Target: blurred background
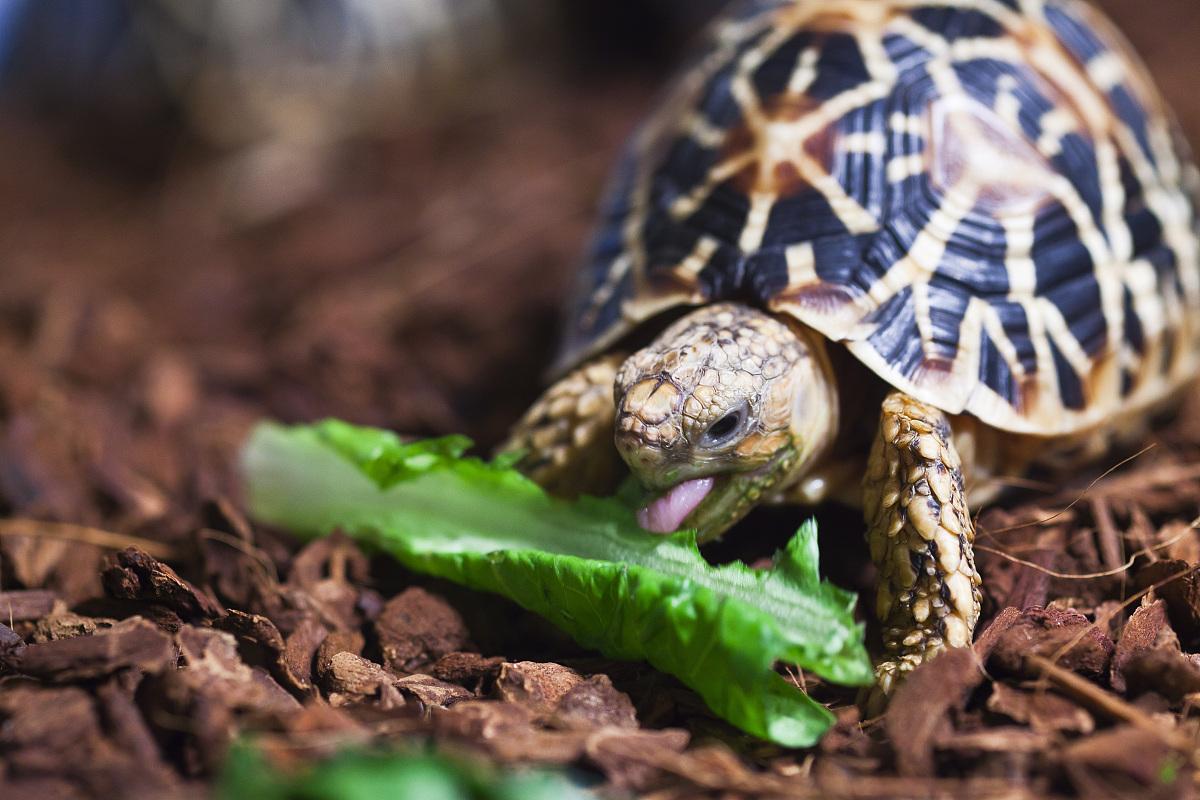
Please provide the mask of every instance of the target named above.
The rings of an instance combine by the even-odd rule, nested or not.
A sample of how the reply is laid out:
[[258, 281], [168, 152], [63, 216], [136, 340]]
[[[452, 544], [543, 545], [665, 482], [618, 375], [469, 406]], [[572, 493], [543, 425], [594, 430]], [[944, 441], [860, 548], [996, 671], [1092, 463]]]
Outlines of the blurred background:
[[9, 410], [28, 405], [11, 386], [53, 382], [72, 395], [91, 386], [98, 406], [124, 403], [152, 424], [201, 423], [224, 403], [292, 419], [332, 414], [418, 433], [464, 429], [491, 443], [537, 389], [557, 323], [557, 310], [611, 157], [688, 40], [720, 4], [712, 0], [595, 1], [497, 0], [0, 0], [0, 312]]
[[[0, 465], [0, 496], [7, 512], [77, 519], [81, 505], [62, 477], [86, 462], [76, 494], [109, 493], [95, 514], [149, 523], [188, 492], [228, 471], [231, 450], [251, 421], [266, 414], [291, 420], [333, 415], [416, 434], [462, 431], [491, 446], [537, 392], [554, 346], [560, 308], [613, 155], [720, 1], [706, 0], [0, 0]], [[1200, 93], [1196, 91], [1200, 4], [1194, 0], [1106, 0], [1100, 3], [1135, 42], [1193, 139], [1200, 133]]]

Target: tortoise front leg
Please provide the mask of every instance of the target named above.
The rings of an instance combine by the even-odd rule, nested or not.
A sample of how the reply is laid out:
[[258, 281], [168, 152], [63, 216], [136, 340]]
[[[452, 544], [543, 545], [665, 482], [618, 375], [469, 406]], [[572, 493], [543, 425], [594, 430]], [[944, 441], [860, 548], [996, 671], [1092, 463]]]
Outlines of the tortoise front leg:
[[883, 656], [875, 671], [880, 689], [885, 697], [906, 674], [947, 647], [968, 647], [981, 609], [980, 581], [973, 558], [974, 531], [965, 496], [961, 462], [951, 439], [950, 423], [944, 413], [898, 392], [888, 395], [883, 404], [879, 431], [873, 446], [863, 484], [864, 509], [871, 557], [879, 570], [875, 611], [882, 624]]
[[514, 427], [508, 440], [497, 449], [499, 453], [519, 451], [525, 453], [516, 467], [553, 494], [570, 497], [583, 493], [601, 495], [614, 489], [621, 474], [622, 463], [613, 441], [615, 418], [614, 383], [617, 370], [625, 358], [619, 355], [600, 356], [566, 375], [546, 390]]

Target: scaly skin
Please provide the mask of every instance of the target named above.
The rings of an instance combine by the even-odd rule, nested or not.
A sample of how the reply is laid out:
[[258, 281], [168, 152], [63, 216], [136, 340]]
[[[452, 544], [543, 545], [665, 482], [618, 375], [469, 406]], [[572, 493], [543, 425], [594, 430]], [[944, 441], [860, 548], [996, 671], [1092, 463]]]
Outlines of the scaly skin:
[[522, 452], [523, 456], [516, 467], [553, 494], [570, 497], [583, 493], [600, 495], [616, 486], [620, 470], [620, 461], [612, 446], [614, 412], [613, 384], [617, 370], [624, 357], [618, 354], [609, 354], [595, 359], [569, 373], [554, 384], [539, 398], [514, 427], [507, 441], [499, 448], [499, 452]]
[[968, 647], [981, 609], [980, 580], [973, 557], [974, 528], [966, 500], [960, 459], [951, 439], [950, 425], [944, 413], [896, 391], [884, 400], [878, 433], [863, 481], [863, 505], [871, 556], [879, 570], [875, 611], [882, 624], [884, 658], [875, 671], [883, 695], [890, 693], [894, 685], [921, 663], [948, 647]]

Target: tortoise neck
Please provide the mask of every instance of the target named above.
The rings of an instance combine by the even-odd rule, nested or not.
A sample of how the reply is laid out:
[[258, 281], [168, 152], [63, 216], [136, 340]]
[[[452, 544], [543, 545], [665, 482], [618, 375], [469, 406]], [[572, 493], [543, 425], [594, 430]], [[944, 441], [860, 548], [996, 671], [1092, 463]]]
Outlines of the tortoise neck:
[[799, 343], [798, 349], [803, 355], [793, 366], [790, 381], [791, 402], [790, 407], [791, 420], [790, 427], [797, 450], [796, 466], [785, 480], [787, 484], [794, 484], [825, 460], [838, 435], [841, 421], [841, 403], [835, 371], [828, 352], [828, 341], [824, 336], [810, 328], [789, 318], [785, 320]]

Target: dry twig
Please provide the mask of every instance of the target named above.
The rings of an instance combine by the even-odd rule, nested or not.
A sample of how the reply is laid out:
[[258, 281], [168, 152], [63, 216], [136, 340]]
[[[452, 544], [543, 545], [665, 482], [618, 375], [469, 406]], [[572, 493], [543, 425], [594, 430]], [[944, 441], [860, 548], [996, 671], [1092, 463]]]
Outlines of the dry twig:
[[129, 547], [136, 547], [156, 558], [166, 560], [176, 559], [180, 554], [179, 549], [168, 543], [76, 524], [18, 518], [0, 519], [0, 536], [22, 536], [73, 541], [85, 543], [112, 550], [119, 550]]

